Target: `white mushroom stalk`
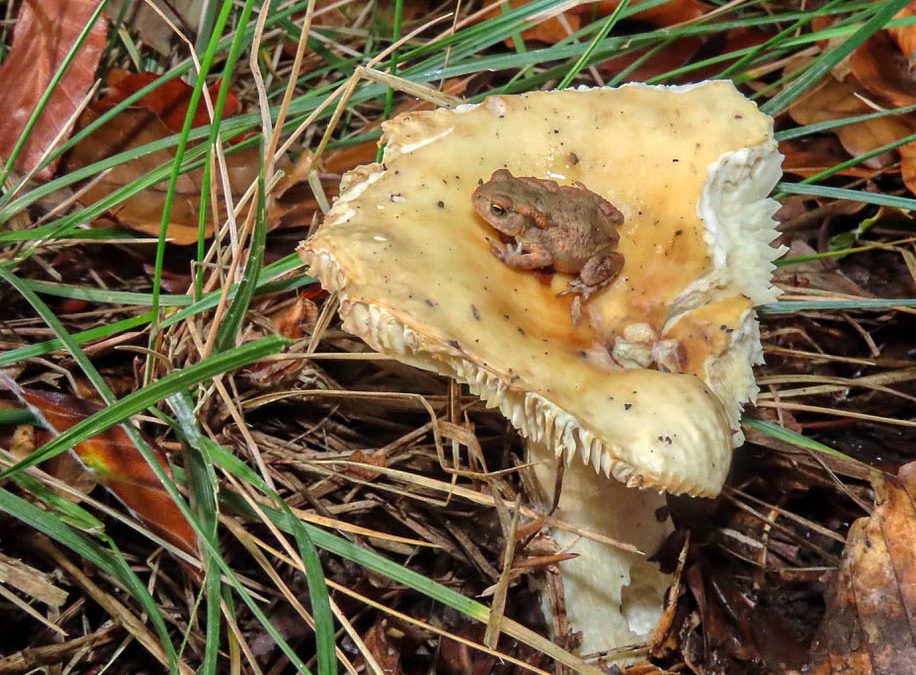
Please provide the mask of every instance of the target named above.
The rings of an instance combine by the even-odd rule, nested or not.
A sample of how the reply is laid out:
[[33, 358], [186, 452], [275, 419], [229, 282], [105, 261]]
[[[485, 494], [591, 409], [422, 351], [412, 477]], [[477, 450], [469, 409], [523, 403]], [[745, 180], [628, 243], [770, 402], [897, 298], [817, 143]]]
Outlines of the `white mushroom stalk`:
[[[616, 89], [569, 90], [490, 98], [480, 105], [403, 115], [385, 124], [384, 162], [360, 167], [344, 176], [339, 197], [318, 233], [299, 250], [325, 288], [339, 293], [343, 326], [378, 350], [413, 365], [457, 378], [490, 406], [499, 408], [520, 433], [549, 454], [569, 462], [560, 503], [563, 519], [606, 536], [634, 541], [650, 554], [671, 528], [656, 518], [660, 491], [714, 497], [727, 475], [733, 447], [742, 441], [738, 421], [741, 405], [756, 394], [751, 366], [762, 358], [753, 306], [777, 297], [769, 279], [772, 270], [775, 202], [766, 198], [781, 173], [771, 120], [725, 81], [686, 87], [630, 85]], [[571, 319], [571, 298], [561, 294], [578, 283], [574, 273], [553, 275], [512, 268], [490, 250], [498, 233], [472, 207], [472, 195], [496, 170], [570, 186], [580, 182], [623, 215], [611, 242], [624, 266], [591, 287], [579, 322]], [[608, 575], [565, 584], [573, 628], [584, 633], [598, 621], [576, 611], [590, 603], [574, 599], [578, 587], [607, 589], [611, 609], [601, 614], [605, 626], [613, 610], [620, 630], [599, 630], [598, 638], [583, 635], [582, 653], [612, 648], [646, 635], [661, 608], [660, 577], [647, 582], [653, 599], [632, 601], [645, 610], [638, 619], [625, 602], [636, 558], [605, 546], [596, 548], [558, 533], [555, 538], [580, 553], [578, 560], [560, 565]], [[577, 517], [578, 503], [607, 498], [600, 508], [608, 518]], [[654, 492], [629, 492], [607, 479]], [[538, 468], [549, 493], [554, 482]]]

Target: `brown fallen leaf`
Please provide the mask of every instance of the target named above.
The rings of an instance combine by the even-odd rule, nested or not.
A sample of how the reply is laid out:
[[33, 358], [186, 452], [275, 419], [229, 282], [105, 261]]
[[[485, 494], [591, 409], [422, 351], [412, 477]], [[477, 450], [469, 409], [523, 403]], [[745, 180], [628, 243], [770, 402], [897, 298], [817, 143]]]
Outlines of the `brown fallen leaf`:
[[[833, 167], [849, 158], [849, 154], [845, 151], [837, 138], [833, 136], [808, 136], [801, 138], [796, 138], [779, 142], [779, 151], [783, 154], [782, 169], [785, 172], [807, 177]], [[854, 176], [858, 178], [869, 178], [875, 175], [875, 170], [863, 165], [855, 165], [839, 172], [839, 176]]]
[[[579, 13], [571, 9], [562, 12], [558, 15], [536, 14], [527, 18], [531, 25], [520, 33], [523, 41], [539, 42], [549, 44], [555, 44], [580, 28], [581, 24]], [[515, 9], [528, 4], [532, 0], [508, 0], [508, 2], [495, 5], [492, 10], [482, 16], [481, 20], [498, 17], [504, 13], [502, 6], [504, 3], [508, 8]], [[507, 46], [514, 47], [514, 41], [511, 37], [503, 41]]]
[[[120, 426], [113, 427], [73, 447], [73, 451], [85, 469], [92, 473], [98, 481], [114, 494], [130, 511], [154, 532], [179, 548], [193, 555], [197, 556], [196, 537], [190, 525], [178, 509], [134, 444]], [[20, 388], [13, 389], [17, 397], [40, 414], [52, 429], [59, 434], [102, 408], [99, 404], [65, 394]], [[166, 474], [172, 476], [164, 454], [151, 439], [146, 438]]]
[[[849, 156], [837, 138], [833, 136], [811, 136], [783, 141], [779, 142], [779, 149], [784, 157], [782, 168], [784, 172], [806, 177], [835, 166], [847, 160]], [[875, 170], [866, 166], [856, 165], [839, 172], [839, 175], [867, 178], [874, 175]]]
[[916, 504], [916, 461], [902, 467], [897, 476], [876, 475], [873, 480], [877, 505], [871, 516], [857, 520], [850, 529], [842, 562], [828, 594], [826, 613], [811, 649], [811, 659], [807, 672], [823, 675], [834, 673], [900, 675], [912, 673], [916, 659]]
[[[60, 65], [91, 17], [99, 0], [24, 0], [16, 21], [13, 46], [0, 68], [0, 89], [3, 93], [3, 114], [0, 118], [0, 157], [5, 161], [11, 154], [25, 126]], [[107, 35], [105, 21], [99, 20], [92, 28], [66, 72], [58, 83], [16, 161], [16, 170], [25, 173], [36, 167], [40, 159], [52, 146], [53, 141], [71, 124], [81, 101], [91, 87]], [[56, 161], [35, 174], [38, 178], [49, 179], [56, 171]]]
[[[382, 673], [393, 675], [401, 672], [401, 641], [393, 636], [397, 631], [390, 630], [387, 619], [382, 618], [371, 626], [363, 637], [366, 648], [381, 669]], [[353, 663], [358, 670], [369, 670], [365, 662], [365, 658], [361, 656]]]
[[[140, 106], [125, 110], [72, 149], [67, 158], [67, 169], [72, 171], [99, 161], [118, 153], [135, 149], [172, 135], [183, 123], [191, 93], [191, 86], [175, 79], [140, 100]], [[98, 226], [115, 225], [158, 236], [169, 180], [165, 180], [132, 196], [92, 223]], [[200, 197], [203, 169], [194, 169], [178, 177], [167, 235], [174, 244], [187, 245], [197, 241]], [[81, 196], [81, 200], [88, 204], [102, 199], [161, 165], [174, 161], [173, 148], [142, 154], [92, 180]], [[258, 176], [258, 148], [250, 148], [226, 156], [228, 180], [235, 202]], [[111, 90], [106, 97], [95, 103], [81, 116], [80, 127], [85, 126], [97, 119], [100, 114], [149, 82], [151, 77], [146, 74], [128, 76], [115, 72]], [[225, 216], [224, 202], [221, 198], [211, 208], [206, 222], [205, 235], [212, 236], [214, 220], [221, 221]], [[210, 121], [202, 102], [195, 114], [195, 125]], [[232, 111], [237, 112], [240, 107], [233, 95], [228, 101]]]
[[[156, 114], [168, 129], [173, 133], [178, 133], [182, 130], [192, 94], [192, 88], [181, 79], [173, 79], [160, 85], [154, 90], [143, 96], [134, 106], [144, 108]], [[109, 110], [132, 94], [151, 84], [161, 76], [155, 73], [134, 73], [121, 69], [111, 69], [106, 76], [108, 88], [104, 97], [92, 105], [93, 110], [99, 113]], [[221, 118], [225, 119], [240, 113], [242, 108], [240, 101], [234, 92], [229, 89]], [[210, 117], [205, 105], [201, 102], [195, 111], [192, 128], [209, 124]], [[208, 87], [210, 97], [215, 103], [221, 83], [217, 81]]]
[[689, 36], [678, 40], [658, 50], [656, 46], [643, 48], [620, 56], [614, 57], [596, 64], [598, 71], [605, 75], [612, 76], [617, 74], [637, 61], [643, 59], [641, 63], [625, 76], [622, 81], [626, 82], [637, 81], [645, 81], [664, 74], [687, 64], [703, 46], [705, 40], [696, 36]]
[[881, 31], [864, 42], [850, 55], [849, 64], [850, 71], [857, 81], [872, 94], [880, 98], [882, 103], [888, 103], [901, 107], [916, 104], [916, 82], [913, 81], [907, 59], [886, 31]]
[[[789, 114], [797, 123], [805, 125], [845, 118], [875, 111], [870, 106], [856, 96], [856, 89], [846, 82], [841, 82], [832, 77], [827, 77], [822, 84], [800, 99], [789, 108]], [[850, 155], [857, 156], [913, 133], [916, 128], [916, 124], [910, 117], [890, 116], [842, 126], [832, 130]], [[894, 154], [889, 152], [867, 160], [862, 164], [877, 169], [894, 162]], [[804, 60], [796, 60], [786, 68], [785, 73], [789, 74], [802, 65]]]
[[[912, 68], [914, 53], [916, 50], [916, 25], [887, 28], [887, 32], [895, 42], [906, 59]], [[899, 19], [907, 18], [916, 15], [916, 2], [911, 2], [909, 6], [900, 11], [894, 18]]]

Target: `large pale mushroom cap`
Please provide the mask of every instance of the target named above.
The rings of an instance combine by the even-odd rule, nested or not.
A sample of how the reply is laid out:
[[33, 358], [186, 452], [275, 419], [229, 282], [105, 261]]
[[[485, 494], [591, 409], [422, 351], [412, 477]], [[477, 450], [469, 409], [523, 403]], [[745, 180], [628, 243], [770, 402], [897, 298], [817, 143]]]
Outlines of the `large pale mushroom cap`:
[[[493, 96], [480, 105], [402, 115], [383, 126], [387, 142], [383, 163], [360, 167], [344, 176], [340, 195], [318, 233], [299, 250], [325, 288], [339, 292], [344, 326], [376, 348], [401, 360], [457, 378], [489, 404], [499, 407], [521, 433], [572, 459], [575, 454], [626, 484], [696, 495], [714, 495], [721, 489], [737, 439], [739, 406], [755, 393], [751, 365], [761, 354], [752, 306], [775, 298], [770, 282], [775, 203], [765, 198], [781, 173], [770, 120], [725, 81], [675, 88], [645, 86]], [[555, 296], [571, 279], [509, 269], [488, 250], [495, 233], [471, 208], [471, 194], [479, 183], [504, 166], [516, 176], [551, 178], [565, 185], [579, 181], [623, 211], [619, 248], [627, 261], [619, 277], [585, 304], [586, 320], [575, 326], [570, 319], [570, 298]]]

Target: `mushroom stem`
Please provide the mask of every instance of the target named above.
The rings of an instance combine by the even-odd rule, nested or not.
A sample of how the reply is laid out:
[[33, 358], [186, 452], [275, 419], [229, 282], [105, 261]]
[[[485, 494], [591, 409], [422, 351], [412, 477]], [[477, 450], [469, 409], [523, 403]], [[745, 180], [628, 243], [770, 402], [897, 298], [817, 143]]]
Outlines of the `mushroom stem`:
[[[647, 555], [635, 554], [567, 530], [553, 528], [550, 533], [562, 552], [576, 553], [579, 557], [559, 563], [559, 568], [564, 594], [566, 619], [573, 630], [582, 633], [578, 651], [582, 655], [603, 652], [645, 640], [652, 631], [664, 608], [664, 593], [671, 582], [671, 576], [662, 573], [647, 557], [655, 553], [673, 528], [667, 515], [664, 495], [654, 491], [629, 488], [598, 473], [593, 467], [574, 460], [565, 467], [559, 499], [553, 516], [575, 528], [632, 544]], [[528, 450], [545, 511], [554, 501], [555, 478], [559, 459], [541, 443], [528, 442]], [[545, 593], [544, 608], [549, 617], [554, 614]]]

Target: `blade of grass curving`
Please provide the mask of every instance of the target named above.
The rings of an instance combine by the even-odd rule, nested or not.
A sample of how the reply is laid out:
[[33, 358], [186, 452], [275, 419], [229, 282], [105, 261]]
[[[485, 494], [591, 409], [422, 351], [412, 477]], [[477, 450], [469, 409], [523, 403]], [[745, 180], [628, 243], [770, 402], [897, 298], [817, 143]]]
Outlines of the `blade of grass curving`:
[[816, 11], [809, 12], [781, 30], [764, 42], [752, 48], [749, 52], [717, 74], [714, 79], [726, 79], [739, 72], [753, 61], [755, 57], [774, 47], [778, 47], [786, 38], [800, 31], [817, 18], [824, 16], [821, 11], [833, 9], [838, 6], [845, 7], [847, 0], [832, 0]]
[[818, 260], [840, 257], [856, 253], [874, 249], [874, 245], [866, 245], [864, 246], [850, 247], [803, 256], [797, 256], [789, 258], [781, 258], [773, 262], [778, 267], [783, 267]]
[[264, 175], [264, 147], [261, 148], [257, 189], [257, 208], [251, 238], [248, 257], [242, 279], [237, 285], [235, 295], [217, 331], [213, 352], [218, 353], [234, 347], [237, 335], [243, 323], [249, 307], [261, 269], [266, 242], [266, 201]]
[[803, 448], [826, 454], [860, 464], [857, 460], [835, 449], [770, 421], [750, 417], [745, 415], [741, 420], [742, 425], [761, 432], [775, 439]]
[[801, 311], [814, 310], [846, 311], [865, 310], [882, 310], [905, 307], [916, 307], [916, 298], [882, 299], [868, 299], [864, 298], [855, 300], [821, 300], [799, 301], [781, 301], [757, 307], [760, 314], [790, 314]]
[[[231, 87], [232, 77], [245, 41], [245, 32], [236, 31], [230, 46], [229, 53], [223, 68], [220, 85], [215, 105], [207, 143], [208, 153], [204, 166], [201, 184], [197, 254], [197, 268], [195, 272], [195, 299], [199, 299], [203, 293], [203, 277], [205, 249], [205, 230], [209, 204], [211, 173], [214, 162], [215, 150], [220, 142], [220, 131], [225, 104]], [[253, 0], [246, 0], [237, 23], [246, 24], [250, 18], [254, 4]], [[225, 1], [231, 4], [232, 0]]]
[[[316, 546], [415, 590], [481, 623], [488, 623], [490, 612], [488, 607], [414, 571], [387, 559], [375, 552], [361, 547], [347, 540], [308, 523], [301, 523]], [[542, 651], [559, 662], [584, 672], [596, 672], [584, 662], [564, 651], [542, 636], [512, 620], [503, 618], [502, 631], [526, 644]], [[227, 490], [220, 493], [220, 498], [226, 509], [253, 517], [257, 517], [239, 494]], [[263, 511], [278, 528], [289, 533], [285, 516], [281, 511], [261, 504]]]
[[[128, 394], [120, 399], [109, 402], [108, 406], [82, 420], [54, 438], [25, 459], [0, 473], [0, 479], [16, 474], [29, 467], [46, 460], [128, 418], [180, 391], [185, 390], [219, 375], [281, 351], [290, 341], [279, 336], [269, 336], [213, 356], [206, 360], [173, 372], [146, 386]], [[133, 429], [132, 425], [126, 424], [127, 428]]]
[[817, 123], [776, 132], [774, 136], [777, 141], [786, 141], [861, 122], [893, 116], [901, 115], [916, 111], [916, 103], [905, 107], [895, 108], [844, 118]]
[[[404, 0], [395, 0], [395, 5], [392, 30], [392, 43], [396, 43], [401, 37], [401, 28], [404, 4]], [[394, 88], [388, 87], [385, 93], [385, 97], [382, 120], [389, 120], [394, 106]], [[399, 50], [395, 49], [390, 55], [388, 72], [392, 75], [397, 75], [399, 54]], [[384, 151], [383, 147], [379, 145], [376, 161], [381, 163]]]
[[818, 185], [809, 185], [801, 183], [791, 183], [781, 182], [775, 187], [785, 194], [793, 194], [811, 196], [832, 199], [840, 199], [882, 206], [887, 206], [904, 210], [916, 210], [916, 199], [855, 190]]
[[302, 522], [297, 518], [282, 499], [277, 500], [286, 519], [287, 530], [292, 533], [296, 541], [299, 554], [304, 563], [306, 579], [315, 625], [318, 667], [318, 675], [336, 675], [338, 671], [335, 650], [336, 645], [335, 638], [334, 620], [329, 600], [329, 594], [320, 560], [314, 544]]
[[[269, 281], [276, 276], [287, 273], [287, 266], [291, 269], [302, 264], [294, 254], [286, 259], [274, 263], [267, 269], [272, 268], [279, 263], [296, 262], [295, 266], [285, 265], [281, 268], [275, 269], [260, 282], [256, 296], [292, 290], [314, 283], [316, 279], [304, 275], [285, 280]], [[124, 331], [148, 325], [150, 319], [148, 313], [76, 333], [71, 336], [75, 344], [79, 345], [95, 340], [110, 337]], [[39, 357], [65, 347], [63, 342], [57, 338], [0, 353], [0, 368], [27, 359]], [[219, 301], [219, 292], [212, 292], [203, 299], [164, 319], [161, 324], [163, 329], [216, 306]]]
[[0, 186], [5, 184], [10, 172], [29, 138], [31, 133], [45, 109], [51, 97], [85, 41], [95, 24], [99, 19], [109, 0], [100, 0], [87, 23], [83, 28], [52, 77], [26, 122], [18, 139], [0, 172]]
[[[224, 0], [220, 13], [215, 23], [209, 44], [201, 62], [188, 104], [188, 108], [178, 140], [165, 194], [154, 266], [149, 345], [150, 350], [155, 350], [158, 339], [160, 317], [159, 312], [159, 298], [165, 254], [166, 240], [178, 179], [182, 172], [182, 165], [194, 119], [210, 69], [214, 61], [219, 45], [219, 38], [225, 29], [234, 4], [232, 0]], [[151, 354], [147, 357], [144, 372], [144, 381], [148, 382], [151, 378], [154, 366], [154, 360]]]
[[[85, 300], [101, 304], [110, 304], [134, 306], [148, 306], [152, 304], [152, 295], [148, 293], [93, 288], [84, 286], [36, 280], [20, 279], [23, 283], [37, 293], [50, 296]], [[160, 305], [166, 307], [186, 307], [192, 304], [193, 300], [190, 296], [181, 294], [160, 295]]]
[[[188, 489], [191, 499], [191, 507], [199, 518], [204, 536], [208, 539], [213, 550], [219, 552], [218, 525], [218, 484], [213, 465], [206, 456], [205, 445], [206, 440], [199, 427], [190, 395], [187, 391], [180, 391], [169, 397], [168, 401], [175, 415], [179, 431], [186, 443], [185, 452], [185, 465]], [[204, 656], [197, 672], [201, 675], [215, 675], [218, 663], [222, 617], [220, 606], [223, 588], [218, 568], [210, 551], [202, 547], [202, 557], [205, 572], [204, 589], [206, 603]]]
[[909, 0], [886, 0], [863, 25], [845, 40], [822, 54], [811, 62], [802, 74], [776, 95], [760, 106], [761, 110], [774, 116], [786, 108], [830, 71], [835, 66], [866, 40], [884, 27], [895, 15], [909, 4]]
[[563, 89], [567, 88], [587, 64], [599, 44], [603, 42], [628, 8], [629, 4], [629, 0], [621, 0], [610, 15], [604, 20], [600, 28], [593, 39], [586, 48], [558, 85], [557, 89]]
[[169, 635], [167, 626], [161, 610], [145, 585], [133, 571], [110, 539], [106, 540], [113, 550], [107, 551], [81, 533], [59, 520], [52, 514], [16, 496], [0, 486], [0, 510], [31, 528], [42, 533], [75, 553], [115, 579], [137, 600], [149, 618], [169, 659], [170, 671], [178, 672], [178, 659]]

